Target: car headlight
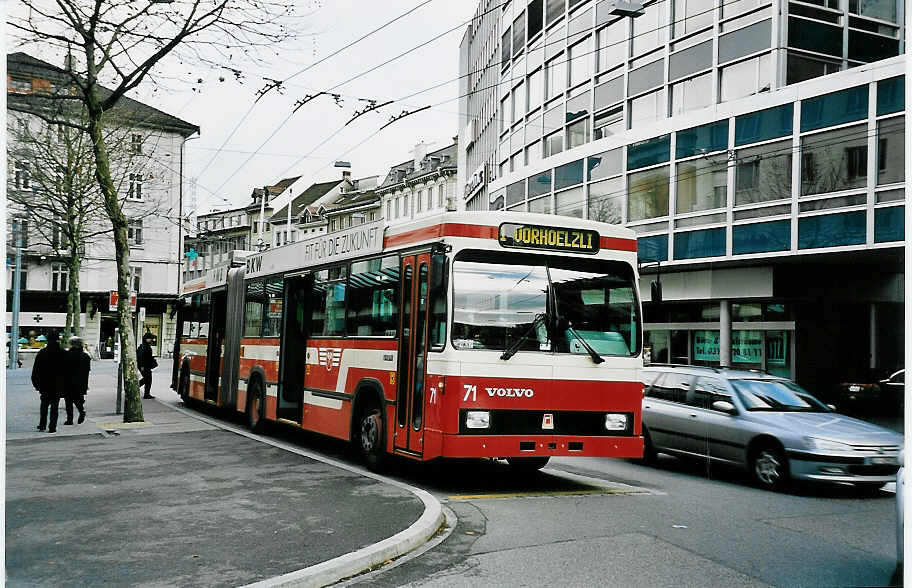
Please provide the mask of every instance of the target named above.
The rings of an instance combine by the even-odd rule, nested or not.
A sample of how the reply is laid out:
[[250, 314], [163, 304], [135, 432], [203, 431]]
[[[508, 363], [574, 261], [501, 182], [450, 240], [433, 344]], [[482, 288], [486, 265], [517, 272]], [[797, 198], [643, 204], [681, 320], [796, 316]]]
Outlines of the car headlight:
[[480, 429], [489, 428], [490, 424], [490, 413], [487, 411], [467, 411], [466, 416], [466, 427], [469, 429]]
[[812, 437], [805, 437], [805, 443], [809, 449], [821, 451], [851, 451], [852, 449], [851, 445], [830, 440]]
[[626, 414], [614, 413], [607, 413], [605, 417], [605, 429], [611, 431], [622, 431], [627, 429], [628, 423], [628, 417]]

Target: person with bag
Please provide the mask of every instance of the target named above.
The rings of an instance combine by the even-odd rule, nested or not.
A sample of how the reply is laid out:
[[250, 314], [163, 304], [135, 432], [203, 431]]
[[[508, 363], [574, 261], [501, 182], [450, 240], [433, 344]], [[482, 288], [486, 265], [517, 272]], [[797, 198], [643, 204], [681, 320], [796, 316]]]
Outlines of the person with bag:
[[85, 397], [88, 387], [88, 381], [91, 364], [90, 356], [83, 349], [83, 342], [81, 338], [74, 336], [69, 339], [69, 349], [66, 353], [68, 362], [69, 384], [65, 399], [67, 419], [64, 424], [73, 425], [73, 410], [74, 404], [79, 412], [78, 423], [82, 424], [85, 419]]
[[143, 399], [151, 399], [155, 397], [150, 394], [152, 380], [151, 370], [155, 368], [158, 364], [154, 357], [150, 342], [154, 339], [154, 335], [147, 331], [143, 336], [142, 343], [137, 349], [137, 366], [143, 378], [139, 381], [139, 385], [144, 387]]
[[[40, 406], [41, 412], [37, 429], [42, 432], [47, 427], [49, 433], [56, 433], [60, 397], [64, 395], [68, 376], [68, 366], [65, 352], [59, 347], [59, 335], [55, 330], [48, 334], [47, 345], [37, 353], [32, 370], [31, 379], [33, 385], [39, 392], [41, 401]], [[48, 413], [50, 413], [50, 421], [48, 424]]]

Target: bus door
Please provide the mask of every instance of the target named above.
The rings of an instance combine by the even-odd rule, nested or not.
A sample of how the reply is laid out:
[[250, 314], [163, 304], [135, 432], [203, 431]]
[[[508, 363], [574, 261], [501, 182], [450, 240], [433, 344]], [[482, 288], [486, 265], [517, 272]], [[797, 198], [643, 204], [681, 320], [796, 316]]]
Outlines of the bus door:
[[396, 409], [397, 416], [396, 420], [394, 448], [412, 454], [423, 453], [425, 370], [427, 339], [427, 329], [429, 252], [402, 257], [401, 265], [400, 330]]
[[284, 306], [284, 316], [281, 341], [280, 382], [277, 410], [277, 418], [288, 420], [301, 424], [303, 415], [303, 399], [306, 371], [306, 347], [309, 334], [311, 310], [311, 297], [314, 281], [314, 273], [285, 279]]
[[204, 400], [218, 402], [223, 345], [225, 332], [226, 318], [227, 290], [212, 291], [211, 300], [211, 319], [209, 325]]

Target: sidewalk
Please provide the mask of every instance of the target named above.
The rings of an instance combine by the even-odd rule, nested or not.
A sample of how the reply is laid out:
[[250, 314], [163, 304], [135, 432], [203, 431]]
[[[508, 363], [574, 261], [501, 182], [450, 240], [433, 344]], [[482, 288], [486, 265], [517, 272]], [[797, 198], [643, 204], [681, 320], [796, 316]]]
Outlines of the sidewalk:
[[[436, 531], [440, 521], [428, 519], [428, 501], [402, 485], [363, 474], [347, 465], [338, 466], [274, 447], [281, 442], [262, 442], [219, 428], [156, 400], [144, 400], [145, 424], [126, 424], [114, 413], [116, 367], [111, 361], [93, 361], [86, 422], [66, 427], [62, 401], [58, 434], [37, 432], [38, 395], [30, 385], [28, 370], [7, 371], [6, 579], [9, 586], [126, 585], [234, 586], [265, 580], [323, 563], [321, 570], [349, 575], [361, 571], [403, 551], [376, 553], [372, 559], [351, 555], [370, 545], [414, 548], [421, 538]], [[155, 371], [153, 394], [165, 401], [176, 396], [168, 387], [170, 370], [164, 365]], [[315, 577], [297, 573], [296, 579]]]

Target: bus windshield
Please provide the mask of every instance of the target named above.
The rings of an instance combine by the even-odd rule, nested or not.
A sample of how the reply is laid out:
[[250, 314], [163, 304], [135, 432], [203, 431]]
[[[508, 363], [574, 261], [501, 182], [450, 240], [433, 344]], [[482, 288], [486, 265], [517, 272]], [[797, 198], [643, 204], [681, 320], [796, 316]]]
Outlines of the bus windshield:
[[504, 350], [512, 345], [523, 351], [588, 354], [581, 338], [599, 355], [616, 356], [636, 356], [640, 350], [638, 305], [632, 268], [628, 264], [614, 261], [522, 254], [501, 254], [494, 263], [489, 252], [463, 252], [458, 255], [453, 266], [454, 300], [453, 344], [456, 349]]

